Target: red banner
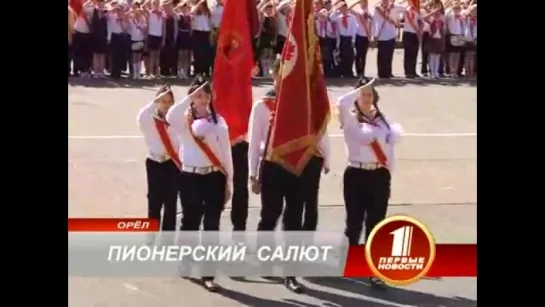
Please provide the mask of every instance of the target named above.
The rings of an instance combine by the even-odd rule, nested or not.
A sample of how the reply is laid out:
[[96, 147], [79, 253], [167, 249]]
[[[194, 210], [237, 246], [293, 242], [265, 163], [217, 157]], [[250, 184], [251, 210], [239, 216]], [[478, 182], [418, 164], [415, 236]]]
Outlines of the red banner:
[[71, 232], [152, 232], [159, 231], [159, 222], [156, 220], [144, 218], [68, 218], [68, 231]]
[[231, 141], [247, 133], [248, 127], [248, 120], [250, 115], [252, 103], [252, 87], [251, 78], [253, 63], [251, 41], [248, 18], [248, 10], [255, 7], [249, 7], [253, 0], [228, 1], [225, 5], [219, 33], [212, 83], [215, 95], [214, 106], [219, 114], [227, 121]]
[[272, 125], [267, 158], [299, 176], [309, 160], [316, 151], [317, 146], [327, 126], [330, 116], [330, 106], [322, 66], [320, 47], [316, 31], [312, 0], [301, 0], [296, 2], [290, 29], [282, 54], [281, 81], [279, 87], [276, 114]]
[[[431, 277], [477, 277], [477, 244], [437, 244], [435, 258], [431, 267], [426, 276]], [[373, 275], [366, 261], [365, 252], [365, 246], [353, 246], [349, 248], [344, 273], [344, 277], [368, 277]]]
[[85, 1], [81, 0], [70, 0], [69, 2], [69, 6], [73, 9], [77, 16], [82, 12], [83, 2]]
[[257, 5], [256, 1], [254, 0], [247, 0], [248, 4], [248, 11], [247, 9], [248, 17], [247, 17], [250, 27], [250, 33], [252, 38], [256, 36], [258, 33], [260, 29], [260, 24], [258, 16]]

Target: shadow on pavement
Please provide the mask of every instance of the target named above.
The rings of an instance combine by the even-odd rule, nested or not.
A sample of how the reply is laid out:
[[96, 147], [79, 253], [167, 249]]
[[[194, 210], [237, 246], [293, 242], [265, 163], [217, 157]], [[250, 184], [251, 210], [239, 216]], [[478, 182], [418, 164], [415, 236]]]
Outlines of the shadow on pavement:
[[[424, 307], [433, 307], [437, 306], [448, 307], [470, 307], [477, 306], [477, 301], [465, 298], [457, 297], [444, 297], [406, 289], [398, 288], [390, 288], [386, 291], [379, 291], [372, 289], [370, 285], [365, 285], [365, 279], [360, 280], [356, 283], [342, 278], [324, 277], [319, 277], [315, 278], [304, 278], [307, 282], [325, 287], [332, 288], [389, 302], [397, 304]], [[321, 299], [331, 301], [327, 299], [312, 295], [313, 291], [308, 291], [308, 295]], [[343, 307], [347, 305], [341, 304]]]
[[[318, 290], [307, 287], [305, 293], [301, 295], [301, 300], [293, 299], [277, 299], [279, 300], [264, 299], [248, 294], [228, 289], [223, 289], [217, 293], [224, 297], [240, 303], [242, 306], [263, 307], [318, 307], [322, 306], [329, 307], [359, 307], [363, 306], [384, 307], [390, 307], [394, 305], [389, 304], [379, 303], [373, 300], [350, 297]], [[317, 299], [323, 301], [320, 305], [304, 302], [304, 296], [309, 296]]]
[[[111, 79], [79, 79], [72, 76], [67, 82], [72, 86], [77, 86], [101, 88], [139, 88], [143, 86], [158, 86], [167, 83], [173, 85], [188, 86], [192, 80], [181, 80], [174, 78], [168, 78], [152, 80], [135, 80], [127, 78], [123, 78], [115, 80]], [[396, 78], [390, 79], [381, 79], [377, 81], [377, 85], [392, 86], [398, 87], [407, 86], [424, 86], [437, 85], [454, 87], [459, 86], [476, 86], [477, 82], [476, 79], [447, 79], [436, 79], [420, 78], [416, 79]], [[351, 86], [356, 82], [356, 78], [327, 78], [327, 85], [336, 87]], [[271, 80], [263, 79], [253, 79], [252, 83], [254, 87], [267, 87], [272, 85]]]

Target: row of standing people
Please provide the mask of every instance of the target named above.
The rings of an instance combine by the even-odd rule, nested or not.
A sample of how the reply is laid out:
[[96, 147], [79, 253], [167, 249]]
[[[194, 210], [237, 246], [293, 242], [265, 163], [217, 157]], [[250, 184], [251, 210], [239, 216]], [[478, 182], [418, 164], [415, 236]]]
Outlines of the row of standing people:
[[[181, 1], [176, 7], [171, 0], [155, 0], [143, 2], [133, 1], [131, 5], [124, 2], [113, 1], [106, 4], [105, 0], [93, 0], [85, 3], [81, 12], [75, 16], [69, 7], [69, 45], [68, 74], [72, 70], [74, 75], [102, 77], [107, 68], [113, 78], [119, 78], [122, 72], [128, 68], [132, 77], [138, 80], [145, 71], [145, 77], [152, 78], [159, 76], [175, 76], [185, 79], [192, 73], [210, 75], [214, 57], [214, 49], [213, 42], [216, 37], [223, 8], [220, 4], [213, 10], [209, 9], [205, 1]], [[72, 13], [72, 23], [70, 18]]]
[[[477, 37], [476, 5], [462, 9], [461, 3], [453, 2], [446, 12], [441, 1], [434, 1], [419, 9], [415, 1], [409, 0], [407, 6], [398, 5], [389, 0], [381, 0], [377, 6], [369, 8], [367, 0], [362, 0], [349, 6], [343, 1], [339, 1], [333, 6], [326, 4], [317, 6], [317, 29], [321, 42], [323, 57], [327, 60], [324, 64], [325, 73], [334, 71], [336, 63], [338, 66], [337, 75], [352, 77], [354, 70], [357, 75], [365, 75], [368, 49], [377, 47], [377, 69], [379, 78], [389, 78], [393, 76], [392, 65], [398, 30], [403, 21], [402, 36], [404, 71], [405, 77], [410, 78], [419, 77], [416, 66], [419, 50], [422, 54], [421, 74], [437, 76], [436, 55], [444, 56], [444, 61], [450, 76], [457, 77], [464, 68], [467, 76], [473, 76]], [[459, 59], [462, 53], [467, 54], [465, 63]]]
[[[232, 201], [231, 218], [234, 231], [246, 231], [250, 190], [261, 197], [261, 213], [257, 231], [274, 231], [281, 217], [283, 230], [290, 231], [313, 231], [317, 229], [318, 219], [318, 192], [322, 173], [327, 174], [330, 169], [331, 150], [327, 133], [322, 136], [314, 154], [300, 176], [294, 175], [276, 163], [266, 159], [265, 147], [272, 117], [274, 113], [281, 61], [277, 60], [271, 66], [270, 73], [274, 81], [274, 88], [253, 104], [249, 119], [248, 134], [229, 141], [228, 127], [223, 117], [215, 112], [211, 85], [199, 74], [192, 83], [185, 98], [175, 104], [172, 89], [168, 86], [162, 86], [155, 99], [140, 110], [137, 120], [149, 150], [146, 166], [148, 187], [148, 217], [160, 220], [163, 207], [162, 229], [174, 231], [176, 223], [176, 201], [179, 193], [182, 208], [181, 231], [188, 231], [216, 231], [220, 230], [220, 217], [226, 202]], [[343, 179], [346, 216], [345, 234], [351, 244], [359, 244], [364, 222], [367, 237], [376, 224], [385, 218], [390, 192], [391, 171], [394, 165], [393, 146], [399, 139], [401, 128], [398, 124], [389, 121], [378, 109], [378, 94], [372, 85], [372, 80], [361, 78], [353, 91], [339, 99], [339, 112], [348, 151], [347, 167]], [[299, 293], [304, 289], [295, 277], [285, 277], [285, 285], [289, 290]], [[202, 284], [208, 291], [215, 291], [219, 288], [212, 277], [202, 277]], [[372, 284], [378, 287], [384, 286], [380, 280], [371, 277]]]
[[[84, 9], [69, 28], [69, 73], [72, 59], [74, 74], [88, 76], [92, 70], [95, 76], [102, 77], [104, 69], [108, 66], [113, 77], [119, 77], [127, 67], [133, 77], [139, 78], [142, 64], [144, 62], [146, 77], [160, 75], [186, 78], [192, 73], [210, 75], [213, 65], [215, 44], [223, 12], [221, 1], [210, 9], [204, 0], [197, 2], [181, 1], [175, 7], [170, 1], [133, 2], [131, 6], [111, 1], [106, 8], [103, 0], [85, 3]], [[476, 6], [461, 8], [461, 4], [454, 2], [445, 13], [441, 1], [433, 2], [419, 10], [413, 5], [404, 6], [394, 5], [388, 0], [383, 0], [379, 6], [369, 10], [367, 0], [363, 0], [349, 7], [342, 1], [333, 6], [328, 2], [315, 1], [317, 33], [321, 44], [324, 73], [331, 77], [361, 75], [366, 75], [367, 53], [370, 48], [378, 48], [377, 65], [379, 78], [388, 78], [392, 76], [392, 64], [398, 29], [401, 19], [405, 23], [402, 34], [405, 76], [410, 78], [418, 76], [416, 66], [419, 50], [422, 55], [421, 74], [436, 76], [445, 73], [455, 76], [460, 74], [465, 69], [467, 76], [474, 76], [475, 70], [477, 33]], [[262, 1], [256, 6], [260, 23], [260, 30], [253, 40], [254, 58], [260, 69], [258, 75], [266, 76], [270, 65], [281, 53], [287, 34], [291, 17], [292, 1]]]

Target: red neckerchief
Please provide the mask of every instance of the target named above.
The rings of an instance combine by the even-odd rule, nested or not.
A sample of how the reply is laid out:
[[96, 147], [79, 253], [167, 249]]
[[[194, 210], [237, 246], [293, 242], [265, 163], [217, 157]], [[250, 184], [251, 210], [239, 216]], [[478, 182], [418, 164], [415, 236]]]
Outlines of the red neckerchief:
[[347, 14], [343, 14], [341, 18], [341, 23], [344, 27], [346, 30], [348, 27], [348, 16]]
[[443, 28], [443, 22], [441, 20], [435, 19], [434, 19], [430, 25], [430, 31], [432, 35]]
[[333, 35], [336, 35], [337, 28], [336, 27], [336, 23], [332, 22], [331, 24], [330, 22], [331, 27], [331, 31]]

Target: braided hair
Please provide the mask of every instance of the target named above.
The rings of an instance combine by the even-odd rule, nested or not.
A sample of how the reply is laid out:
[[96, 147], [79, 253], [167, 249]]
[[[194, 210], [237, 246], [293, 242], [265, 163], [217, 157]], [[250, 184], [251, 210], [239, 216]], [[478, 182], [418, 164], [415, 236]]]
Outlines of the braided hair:
[[[379, 99], [380, 101], [380, 96], [377, 90], [373, 87], [372, 86], [373, 98], [373, 105], [376, 109], [376, 113], [375, 117], [380, 118], [385, 125], [386, 125], [388, 129], [390, 129], [390, 125], [389, 124], [386, 120], [383, 114], [379, 108], [378, 105]], [[356, 99], [354, 102], [354, 110], [356, 111], [356, 115], [359, 120], [364, 118], [364, 114], [360, 108], [358, 104]], [[355, 86], [353, 87], [356, 89], [367, 84], [367, 83], [371, 82], [371, 80], [365, 77], [361, 77], [357, 82]]]
[[[218, 124], [217, 114], [214, 107], [213, 102], [213, 94], [211, 85], [205, 79], [202, 75], [197, 75], [191, 84], [188, 90], [187, 94], [190, 95], [200, 88], [206, 93], [212, 96], [209, 106], [212, 119], [215, 124]], [[195, 109], [194, 102], [191, 102], [190, 107], [191, 113], [194, 120], [197, 119]]]

